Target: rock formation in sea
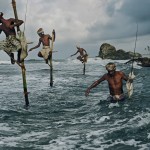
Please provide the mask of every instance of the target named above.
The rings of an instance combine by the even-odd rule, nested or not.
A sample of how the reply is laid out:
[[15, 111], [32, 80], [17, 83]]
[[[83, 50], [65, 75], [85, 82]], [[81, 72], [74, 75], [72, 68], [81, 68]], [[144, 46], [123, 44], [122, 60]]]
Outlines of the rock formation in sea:
[[143, 56], [139, 53], [135, 53], [135, 57], [134, 54], [134, 53], [130, 51], [127, 52], [122, 49], [116, 50], [116, 48], [114, 46], [107, 43], [103, 43], [100, 47], [99, 53], [98, 57], [101, 57], [103, 59], [107, 59], [118, 60], [122, 60], [133, 59], [133, 57], [135, 58], [139, 58]]

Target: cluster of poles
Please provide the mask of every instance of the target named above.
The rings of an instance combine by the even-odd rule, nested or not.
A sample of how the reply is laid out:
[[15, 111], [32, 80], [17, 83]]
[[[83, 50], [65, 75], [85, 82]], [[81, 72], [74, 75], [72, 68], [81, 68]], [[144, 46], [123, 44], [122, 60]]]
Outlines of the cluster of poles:
[[[29, 102], [28, 93], [29, 93], [27, 89], [26, 74], [26, 70], [24, 62], [24, 60], [20, 63], [18, 62], [7, 53], [12, 60], [16, 62], [15, 63], [21, 68], [22, 75], [23, 87], [25, 102], [25, 108], [28, 108], [29, 104]], [[54, 86], [53, 85], [53, 70], [52, 57], [52, 53], [51, 56], [49, 59], [50, 64], [48, 64], [50, 68], [50, 87]], [[14, 15], [16, 20], [18, 20], [18, 16], [16, 7], [16, 3], [15, 0], [12, 0], [12, 4]], [[51, 51], [53, 50], [55, 38], [55, 30], [53, 30], [52, 33], [52, 41], [50, 49], [51, 47]], [[83, 75], [85, 75], [85, 61], [83, 64]], [[20, 31], [21, 31], [18, 25], [17, 27], [17, 32]], [[27, 47], [27, 42], [26, 44], [26, 49]], [[25, 36], [24, 37], [25, 39]]]

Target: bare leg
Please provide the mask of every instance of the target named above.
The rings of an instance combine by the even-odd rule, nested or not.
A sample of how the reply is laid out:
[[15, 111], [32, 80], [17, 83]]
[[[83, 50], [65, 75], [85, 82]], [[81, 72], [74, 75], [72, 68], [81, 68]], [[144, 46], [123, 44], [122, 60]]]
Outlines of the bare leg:
[[78, 56], [77, 59], [81, 61], [83, 64], [83, 60], [81, 56]]
[[38, 57], [43, 57], [40, 51], [38, 54]]
[[10, 53], [11, 60], [11, 64], [15, 64], [14, 57], [14, 53]]
[[[43, 57], [43, 56], [40, 51], [38, 54], [38, 57]], [[48, 64], [48, 59], [45, 59], [46, 64]]]
[[50, 51], [48, 57], [49, 61], [52, 55], [52, 51]]

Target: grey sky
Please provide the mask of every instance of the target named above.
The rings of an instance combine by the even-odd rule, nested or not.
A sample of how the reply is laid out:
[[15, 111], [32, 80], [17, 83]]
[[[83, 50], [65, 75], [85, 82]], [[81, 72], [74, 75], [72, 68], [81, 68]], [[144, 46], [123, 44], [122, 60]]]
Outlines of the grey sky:
[[[54, 0], [16, 0], [18, 13], [19, 18], [25, 20], [25, 15], [26, 13], [25, 31], [27, 40], [35, 42], [28, 48], [36, 45], [38, 42], [38, 36], [36, 32], [41, 26], [45, 32], [50, 34], [54, 28], [56, 32], [56, 40], [54, 44], [54, 49], [59, 52], [54, 53], [53, 59], [66, 58], [76, 52], [76, 45], [85, 48], [92, 58], [98, 54], [100, 45], [105, 42], [109, 43], [113, 45], [118, 49], [123, 49], [126, 51], [133, 51], [135, 43], [135, 38], [137, 23], [139, 28], [138, 33], [138, 38], [136, 51], [142, 53], [146, 53], [145, 48], [150, 42], [150, 16], [149, 18], [150, 10], [149, 8], [150, 4], [150, 0]], [[11, 4], [11, 0], [1, 0], [0, 11], [4, 12], [4, 18], [9, 18], [14, 16]], [[38, 52], [42, 46], [29, 53], [28, 59], [36, 59]], [[7, 58], [9, 57], [4, 54], [4, 52], [0, 52], [1, 55], [0, 60]], [[4, 39], [5, 37], [2, 33], [0, 36], [0, 40]], [[26, 4], [27, 6], [27, 14], [26, 11]]]

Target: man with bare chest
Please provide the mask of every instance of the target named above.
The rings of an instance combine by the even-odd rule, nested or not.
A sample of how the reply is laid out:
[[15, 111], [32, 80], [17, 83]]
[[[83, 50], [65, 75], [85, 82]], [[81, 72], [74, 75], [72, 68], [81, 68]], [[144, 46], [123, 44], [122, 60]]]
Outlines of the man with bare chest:
[[40, 37], [39, 40], [38, 44], [34, 47], [29, 49], [29, 51], [33, 51], [32, 50], [37, 48], [40, 47], [41, 43], [43, 45], [43, 49], [40, 51], [39, 51], [38, 55], [39, 57], [43, 57], [44, 58], [46, 63], [48, 63], [48, 59], [52, 53], [52, 50], [50, 48], [50, 40], [52, 40], [52, 37], [48, 34], [44, 34], [44, 32], [42, 28], [40, 28], [37, 32], [37, 33], [39, 36]]
[[108, 63], [106, 66], [106, 71], [107, 69], [108, 73], [104, 74], [100, 79], [96, 81], [89, 87], [87, 89], [85, 93], [85, 96], [88, 96], [90, 92], [91, 89], [95, 87], [103, 81], [107, 80], [106, 81], [108, 82], [110, 94], [110, 98], [109, 96], [111, 102], [123, 101], [125, 98], [123, 91], [123, 80], [127, 81], [129, 79], [124, 73], [120, 71], [116, 71], [116, 67], [114, 63]]
[[16, 63], [14, 61], [14, 56], [13, 52], [18, 52], [18, 57], [17, 59], [19, 63], [21, 62], [20, 58], [21, 52], [21, 42], [16, 38], [16, 34], [15, 27], [19, 27], [23, 22], [22, 20], [17, 20], [13, 18], [8, 19], [4, 19], [3, 17], [3, 13], [1, 11], [0, 14], [0, 35], [2, 31], [3, 31], [6, 36], [6, 40], [0, 42], [0, 49], [2, 49], [8, 54], [9, 54], [12, 59], [11, 58], [11, 62], [12, 64]]
[[79, 60], [83, 63], [87, 61], [87, 57], [88, 55], [85, 49], [81, 48], [77, 46], [76, 49], [77, 47], [77, 52], [76, 53], [71, 55], [71, 57], [77, 54], [77, 53], [81, 54], [76, 58]]

